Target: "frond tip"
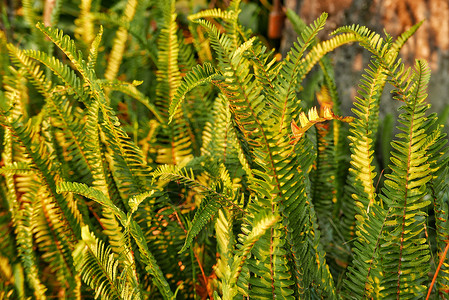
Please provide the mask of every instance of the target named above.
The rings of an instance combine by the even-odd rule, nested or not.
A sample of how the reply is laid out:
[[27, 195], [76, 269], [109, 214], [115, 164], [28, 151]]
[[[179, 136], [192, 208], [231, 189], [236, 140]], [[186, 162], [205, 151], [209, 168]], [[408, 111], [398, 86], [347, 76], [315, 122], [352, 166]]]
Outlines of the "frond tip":
[[307, 115], [303, 112], [299, 115], [301, 128], [296, 123], [293, 119], [291, 123], [291, 128], [293, 133], [292, 140], [291, 144], [296, 144], [302, 137], [309, 128], [318, 123], [319, 123], [331, 120], [337, 120], [349, 123], [353, 121], [354, 117], [343, 117], [335, 115], [330, 108], [327, 105], [324, 109], [323, 116], [319, 116], [319, 115], [315, 106], [309, 110]]

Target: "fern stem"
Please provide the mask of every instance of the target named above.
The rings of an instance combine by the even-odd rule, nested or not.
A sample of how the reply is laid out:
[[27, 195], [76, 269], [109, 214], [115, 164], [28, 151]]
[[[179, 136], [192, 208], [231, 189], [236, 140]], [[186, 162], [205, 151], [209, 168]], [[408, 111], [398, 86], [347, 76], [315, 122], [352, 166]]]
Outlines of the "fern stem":
[[441, 257], [440, 258], [439, 264], [436, 270], [428, 291], [427, 295], [426, 300], [430, 299], [429, 298], [434, 285], [439, 272], [442, 265], [446, 257], [447, 253], [449, 249], [449, 243], [446, 243], [446, 246], [444, 251]]

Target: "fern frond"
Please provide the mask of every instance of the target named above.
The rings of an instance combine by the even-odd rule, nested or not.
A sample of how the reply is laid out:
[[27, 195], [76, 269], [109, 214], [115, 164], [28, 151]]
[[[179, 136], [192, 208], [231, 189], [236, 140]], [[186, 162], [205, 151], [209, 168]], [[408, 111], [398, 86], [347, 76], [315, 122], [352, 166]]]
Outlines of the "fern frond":
[[149, 173], [151, 168], [144, 162], [142, 152], [130, 139], [121, 127], [117, 117], [109, 106], [102, 106], [103, 116], [103, 123], [101, 129], [105, 136], [107, 142], [106, 146], [110, 154], [109, 166], [116, 182], [123, 199], [125, 199], [141, 193], [147, 190], [147, 183], [149, 183]]
[[61, 182], [57, 187], [57, 193], [70, 192], [75, 193], [83, 196], [87, 198], [95, 201], [101, 205], [106, 207], [110, 209], [114, 212], [114, 214], [118, 216], [120, 220], [126, 220], [126, 215], [118, 208], [114, 205], [110, 199], [103, 194], [100, 190], [90, 187], [85, 184], [72, 182]]
[[374, 54], [376, 57], [380, 58], [384, 57], [386, 53], [390, 50], [392, 43], [390, 39], [385, 40], [377, 33], [367, 28], [367, 27], [356, 24], [349, 26], [343, 26], [338, 28], [330, 34], [334, 36], [338, 34], [348, 33], [354, 35], [359, 42], [362, 47], [366, 48], [369, 52]]
[[59, 208], [62, 213], [61, 215], [67, 224], [71, 224], [68, 227], [72, 236], [71, 240], [75, 239], [79, 236], [80, 228], [80, 217], [74, 205], [73, 200], [57, 193], [56, 190], [56, 185], [61, 178], [56, 163], [57, 162], [45, 143], [38, 140], [38, 136], [34, 131], [30, 120], [25, 125], [19, 120], [14, 120], [7, 125], [18, 138], [26, 150], [32, 161], [32, 162], [42, 179], [42, 183], [48, 188], [48, 191], [59, 207]]
[[175, 12], [174, 1], [170, 0], [165, 4], [167, 7], [165, 14], [164, 12], [165, 25], [161, 32], [158, 42], [159, 48], [157, 79], [158, 80], [157, 95], [158, 105], [159, 105], [167, 110], [170, 102], [174, 97], [176, 90], [180, 84], [181, 78], [178, 63], [179, 47], [176, 32], [178, 27], [176, 21], [177, 16]]
[[151, 100], [136, 88], [136, 85], [133, 83], [124, 82], [117, 80], [110, 81], [106, 81], [100, 80], [102, 86], [113, 91], [118, 91], [123, 93], [137, 100], [145, 106], [150, 111], [151, 111], [158, 121], [162, 124], [166, 123], [163, 115]]
[[[46, 292], [47, 288], [42, 282], [39, 275], [39, 263], [36, 254], [33, 250], [33, 235], [32, 220], [33, 208], [30, 202], [19, 202], [18, 196], [19, 194], [13, 174], [8, 172], [3, 174], [5, 178], [5, 182], [7, 189], [6, 198], [11, 214], [11, 220], [15, 229], [16, 235], [15, 241], [17, 249], [18, 256], [25, 270], [27, 278], [34, 292], [36, 299], [42, 300], [46, 299]], [[4, 134], [4, 150], [2, 153], [2, 160], [5, 164], [4, 168], [8, 168], [15, 164], [13, 150], [13, 138], [12, 131], [7, 127]], [[26, 296], [23, 288], [18, 288], [18, 295], [24, 297]], [[12, 117], [7, 117], [9, 122]]]
[[15, 162], [17, 161], [13, 162], [9, 165], [3, 166], [0, 170], [0, 175], [10, 175], [8, 176], [19, 174], [26, 174], [32, 171], [31, 167], [30, 166], [27, 162]]
[[[78, 174], [82, 181], [90, 182], [93, 171], [90, 161], [87, 157], [87, 150], [84, 144], [86, 137], [82, 135], [83, 128], [83, 124], [79, 121], [80, 117], [73, 113], [72, 108], [65, 96], [58, 95], [47, 80], [40, 68], [25, 55], [23, 51], [9, 45], [10, 52], [14, 57], [20, 67], [26, 70], [26, 74], [37, 88], [43, 94], [48, 105], [48, 114], [53, 117], [53, 125], [58, 128], [62, 128], [62, 134], [64, 141], [60, 144], [72, 157], [70, 162]], [[28, 51], [55, 67], [56, 72], [61, 71], [70, 82], [78, 92], [81, 97], [85, 98], [85, 93], [79, 81], [73, 71], [54, 58], [50, 59], [44, 53], [38, 52]]]
[[[105, 72], [105, 79], [112, 80], [116, 78], [122, 61], [125, 48], [125, 44], [127, 40], [128, 36], [128, 32], [126, 28], [120, 27], [116, 32], [116, 36], [114, 40], [112, 49], [109, 55], [108, 63], [107, 68]], [[138, 3], [138, 0], [128, 0], [125, 9], [123, 17], [129, 23], [134, 17]]]
[[[236, 134], [232, 125], [231, 116], [231, 112], [226, 100], [223, 95], [219, 95], [216, 99], [213, 108], [212, 117], [213, 115], [213, 121], [207, 123], [203, 131], [203, 144], [201, 150], [201, 154], [214, 157], [218, 160], [221, 160], [224, 164], [230, 168], [235, 168], [239, 164], [238, 160], [243, 157], [239, 157], [239, 150], [241, 150], [239, 146]], [[246, 162], [241, 165], [246, 166]]]
[[130, 213], [133, 214], [138, 208], [141, 203], [154, 194], [155, 190], [151, 190], [153, 191], [145, 192], [143, 193], [135, 196], [130, 199], [129, 200]]
[[46, 27], [41, 23], [39, 23], [35, 26], [50, 39], [54, 44], [60, 48], [73, 64], [75, 68], [79, 71], [84, 79], [92, 85], [92, 71], [87, 70], [86, 63], [83, 59], [82, 52], [77, 50], [75, 43], [68, 35], [64, 35], [63, 31], [58, 29], [54, 29], [50, 27]]
[[33, 211], [31, 222], [35, 240], [44, 261], [48, 263], [50, 270], [56, 275], [55, 278], [63, 288], [69, 288], [67, 294], [75, 294], [76, 285], [75, 278], [76, 273], [71, 254], [74, 244], [66, 230], [68, 226], [60, 216], [59, 209], [43, 184], [39, 189], [40, 182], [33, 182], [34, 187], [30, 188], [30, 191], [23, 196], [23, 201], [29, 201], [32, 203]]
[[174, 96], [170, 104], [169, 111], [169, 122], [172, 122], [174, 116], [176, 111], [179, 107], [184, 99], [187, 93], [196, 87], [205, 83], [211, 82], [215, 80], [219, 80], [221, 76], [215, 72], [216, 71], [210, 63], [204, 63], [204, 65], [195, 67], [183, 78], [182, 84], [178, 87]]
[[111, 210], [117, 217], [120, 222], [130, 233], [139, 248], [142, 260], [146, 265], [146, 269], [155, 279], [155, 284], [166, 299], [172, 299], [173, 294], [154, 257], [149, 250], [146, 240], [141, 228], [133, 218], [129, 218], [118, 208], [99, 190], [88, 186], [87, 185], [78, 183], [63, 182], [58, 185], [58, 192], [73, 192], [84, 196], [95, 201]]
[[195, 14], [189, 15], [188, 18], [190, 21], [194, 21], [198, 19], [210, 18], [214, 18], [221, 19], [225, 21], [231, 21], [235, 20], [238, 16], [239, 15], [236, 15], [234, 11], [230, 10], [228, 10], [224, 11], [219, 8], [211, 8], [213, 9], [209, 9], [203, 10]]
[[353, 121], [353, 117], [341, 117], [337, 116], [333, 113], [329, 107], [325, 107], [324, 110], [323, 116], [318, 115], [316, 107], [309, 109], [307, 117], [303, 111], [300, 115], [300, 123], [301, 127], [299, 127], [293, 119], [292, 124], [291, 122], [291, 127], [293, 134], [292, 138], [295, 140], [291, 143], [296, 143], [300, 140], [307, 130], [311, 128], [315, 124], [335, 119], [340, 121], [349, 123]]
[[415, 67], [416, 69], [411, 78], [404, 78], [401, 71], [395, 77], [404, 84], [400, 88], [405, 86], [410, 88], [403, 91], [406, 105], [402, 107], [404, 113], [399, 116], [402, 125], [397, 128], [402, 132], [396, 135], [398, 139], [392, 143], [393, 151], [391, 158], [392, 174], [386, 175], [383, 199], [391, 210], [391, 214], [386, 223], [391, 228], [386, 232], [385, 241], [382, 246], [382, 252], [384, 256], [383, 269], [385, 276], [382, 284], [383, 288], [382, 293], [385, 297], [399, 296], [408, 297], [424, 297], [426, 289], [426, 277], [429, 270], [430, 253], [426, 238], [422, 236], [426, 216], [425, 207], [429, 205], [430, 201], [422, 198], [426, 193], [426, 183], [431, 180], [430, 169], [427, 162], [426, 149], [421, 146], [427, 141], [424, 128], [426, 121], [425, 112], [429, 106], [424, 102], [427, 96], [426, 89], [430, 75], [430, 71], [425, 62], [417, 60]]
[[[173, 101], [176, 91], [181, 83], [181, 75], [179, 67], [179, 42], [176, 32], [178, 27], [176, 22], [175, 1], [170, 0], [163, 4], [164, 20], [164, 24], [158, 40], [159, 49], [157, 77], [156, 98], [156, 105], [160, 110], [165, 119], [168, 119], [168, 114], [170, 102]], [[167, 163], [178, 164], [183, 161], [187, 161], [191, 159], [192, 155], [192, 144], [196, 144], [194, 131], [191, 126], [184, 111], [179, 107], [173, 114], [173, 118], [177, 121], [164, 128], [163, 132], [166, 138], [166, 144], [170, 146], [161, 147], [158, 154], [157, 161], [163, 164]]]
[[[305, 27], [301, 36], [293, 46], [293, 49], [287, 54], [286, 59], [282, 62], [283, 65], [275, 82], [275, 86], [277, 87], [278, 99], [278, 105], [281, 110], [281, 115], [279, 123], [279, 130], [281, 131], [290, 121], [286, 119], [291, 111], [296, 110], [296, 107], [289, 110], [289, 106], [296, 105], [297, 100], [295, 99], [296, 85], [298, 81], [298, 76], [301, 66], [304, 53], [308, 49], [311, 44], [315, 42], [315, 38], [319, 32], [323, 29], [328, 15], [324, 12], [320, 17], [313, 22], [310, 26]], [[292, 116], [293, 120], [296, 117]]]
[[[174, 165], [163, 165], [153, 172], [153, 177], [163, 181], [165, 180], [178, 181], [187, 185], [192, 189], [197, 189], [204, 192], [211, 197], [212, 197], [223, 202], [230, 206], [239, 210], [243, 210], [239, 206], [233, 203], [235, 196], [233, 192], [229, 187], [229, 184], [224, 184], [221, 192], [220, 189], [216, 190], [216, 188], [220, 186], [220, 181], [226, 180], [227, 176], [229, 180], [229, 175], [220, 175], [220, 176], [215, 183], [217, 185], [207, 186], [200, 182], [196, 180], [192, 169], [180, 168]], [[226, 169], [222, 166], [221, 168], [222, 172]]]
[[207, 197], [203, 198], [201, 204], [196, 213], [191, 226], [188, 231], [185, 243], [180, 252], [181, 253], [189, 248], [193, 240], [196, 236], [211, 219], [214, 218], [220, 208], [221, 208], [222, 204], [213, 197]]
[[215, 224], [215, 228], [217, 243], [217, 252], [219, 256], [216, 267], [213, 269], [222, 282], [221, 290], [224, 299], [231, 298], [231, 297], [227, 295], [232, 295], [232, 289], [230, 285], [230, 281], [232, 274], [228, 271], [233, 261], [234, 253], [235, 240], [234, 235], [232, 228], [233, 223], [232, 221], [233, 215], [231, 211], [225, 208], [219, 210], [217, 218]]
[[50, 69], [61, 79], [68, 90], [68, 94], [74, 93], [79, 100], [83, 102], [86, 97], [86, 93], [83, 87], [83, 83], [75, 73], [69, 66], [64, 64], [59, 60], [54, 57], [51, 57], [45, 53], [40, 51], [30, 50], [24, 50], [23, 54], [36, 60], [40, 62]]
[[35, 64], [20, 50], [13, 45], [8, 43], [7, 47], [9, 52], [12, 59], [16, 64], [20, 68], [22, 68], [27, 72], [25, 73], [30, 80], [35, 86], [38, 91], [47, 98], [51, 98], [51, 91], [52, 85], [46, 78], [43, 71], [41, 71], [39, 67]]
[[[93, 40], [90, 46], [87, 67], [89, 69], [94, 69], [96, 64], [98, 53], [98, 49], [100, 45], [103, 33], [103, 28], [101, 25], [99, 31]], [[83, 0], [84, 3], [87, 0]]]
[[107, 247], [90, 232], [87, 226], [83, 226], [82, 231], [82, 242], [80, 242], [73, 254], [76, 265], [81, 274], [82, 278], [91, 288], [95, 290], [95, 298], [101, 297], [103, 299], [141, 299], [141, 294], [131, 288], [129, 283], [125, 275], [125, 271], [119, 269], [119, 263], [114, 257], [109, 247]]
[[[119, 126], [120, 123], [111, 108], [107, 105], [106, 96], [100, 85], [93, 70], [89, 69], [84, 61], [80, 52], [76, 55], [76, 48], [73, 41], [67, 35], [63, 35], [62, 31], [46, 28], [38, 24], [38, 26], [67, 56], [72, 62], [83, 77], [91, 89], [96, 103], [91, 103], [88, 113], [88, 119], [86, 131], [93, 134], [89, 137], [92, 139], [87, 152], [91, 159], [93, 165], [100, 165], [100, 169], [93, 172], [93, 176], [100, 186], [105, 186], [104, 170], [101, 166], [101, 158], [99, 152], [99, 136], [98, 123], [102, 124], [101, 131], [106, 137], [108, 147], [111, 151], [112, 160], [110, 161], [111, 167], [121, 171], [113, 173], [119, 184], [120, 191], [125, 198], [140, 193], [144, 191], [144, 185], [140, 182], [144, 181], [148, 173], [148, 169], [143, 162], [143, 157], [140, 151], [129, 139], [127, 135]], [[99, 122], [99, 111], [101, 111], [102, 123]]]
[[47, 300], [46, 293], [47, 287], [42, 283], [39, 274], [38, 262], [36, 254], [33, 250], [32, 227], [31, 225], [32, 207], [29, 203], [22, 203], [21, 212], [16, 217], [16, 232], [17, 236], [16, 240], [18, 245], [18, 252], [25, 270], [26, 270], [26, 274], [31, 285], [34, 290], [34, 294], [37, 299]]
[[80, 12], [77, 19], [75, 21], [76, 28], [75, 29], [75, 36], [82, 40], [87, 44], [91, 44], [94, 39], [94, 27], [92, 14], [91, 9], [92, 4], [92, 0], [81, 0], [79, 4]]
[[[262, 236], [266, 234], [269, 229], [276, 225], [279, 219], [279, 216], [274, 215], [270, 212], [266, 210], [261, 210], [258, 214], [254, 216], [252, 229], [245, 234], [242, 234], [239, 238], [238, 252], [237, 252], [231, 267], [232, 273], [231, 271], [232, 277], [230, 278], [229, 285], [230, 290], [235, 289], [235, 285], [238, 281], [243, 267], [251, 251], [256, 243], [260, 240]], [[236, 291], [232, 295], [230, 292], [228, 298], [222, 298], [225, 299], [234, 299]]]
[[23, 0], [22, 2], [23, 8], [23, 12], [24, 18], [27, 22], [30, 27], [33, 27], [38, 21], [40, 19], [37, 15], [34, 8], [34, 2], [30, 0]]

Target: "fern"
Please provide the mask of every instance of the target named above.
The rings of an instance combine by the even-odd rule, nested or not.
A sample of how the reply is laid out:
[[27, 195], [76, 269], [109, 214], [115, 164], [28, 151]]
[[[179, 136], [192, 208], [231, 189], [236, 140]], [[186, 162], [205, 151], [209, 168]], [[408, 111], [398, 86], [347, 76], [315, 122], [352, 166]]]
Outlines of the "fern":
[[103, 299], [141, 299], [141, 295], [131, 287], [125, 274], [126, 270], [120, 270], [118, 261], [114, 257], [110, 250], [90, 232], [87, 227], [82, 227], [82, 240], [73, 254], [78, 269], [84, 281], [95, 290], [95, 298], [101, 297]]
[[155, 277], [156, 283], [165, 298], [169, 299], [172, 297], [172, 293], [167, 282], [161, 273], [156, 261], [145, 242], [145, 238], [141, 229], [137, 222], [130, 218], [129, 218], [118, 208], [100, 191], [82, 184], [65, 182], [60, 184], [58, 187], [58, 192], [73, 192], [89, 198], [97, 202], [103, 206], [111, 210], [121, 223], [129, 232], [133, 237], [141, 253], [143, 259], [147, 266], [147, 270]]
[[[406, 100], [405, 113], [400, 116], [403, 126], [398, 128], [405, 133], [396, 135], [400, 139], [392, 144], [394, 151], [391, 158], [392, 166], [392, 174], [388, 175], [388, 179], [385, 183], [385, 201], [392, 211], [386, 224], [392, 227], [383, 246], [382, 252], [392, 254], [385, 257], [384, 271], [386, 276], [383, 283], [384, 289], [383, 294], [387, 297], [391, 295], [423, 295], [425, 290], [423, 285], [428, 269], [427, 263], [430, 258], [428, 246], [424, 238], [419, 238], [420, 233], [424, 230], [425, 214], [424, 209], [431, 201], [421, 199], [425, 194], [425, 184], [431, 179], [430, 170], [426, 163], [427, 159], [424, 155], [425, 148], [421, 147], [426, 140], [421, 128], [426, 124], [424, 114], [428, 106], [424, 101], [426, 97], [425, 90], [430, 76], [430, 72], [425, 63], [418, 60], [415, 66], [416, 72], [411, 76], [415, 81], [407, 92]], [[395, 255], [400, 261], [393, 269], [389, 262]], [[400, 77], [404, 74], [400, 73], [394, 76], [404, 83], [411, 79]], [[400, 287], [413, 280], [414, 288], [402, 288]], [[409, 237], [417, 237], [412, 241], [403, 239], [406, 232]], [[394, 281], [397, 286], [391, 286]]]
[[185, 76], [183, 81], [179, 88], [176, 89], [176, 93], [170, 105], [169, 110], [169, 122], [171, 122], [181, 102], [187, 93], [194, 88], [199, 85], [216, 80], [220, 77], [209, 63], [205, 63], [204, 65], [192, 69], [192, 71]]
[[[97, 1], [81, 0], [78, 12], [70, 10], [70, 18], [76, 17], [75, 27], [66, 25], [67, 11], [58, 0], [41, 16], [39, 8], [29, 1], [23, 2], [23, 18], [32, 25], [41, 18], [48, 27], [39, 22], [22, 44], [28, 51], [15, 46], [23, 33], [16, 20], [9, 21], [18, 30], [12, 35], [0, 32], [0, 120], [1, 158], [0, 165], [0, 264], [0, 297], [21, 298], [187, 299], [200, 298], [229, 299], [360, 299], [423, 298], [445, 294], [449, 285], [447, 255], [447, 140], [436, 114], [427, 114], [426, 90], [430, 74], [426, 63], [417, 60], [415, 70], [407, 69], [398, 57], [400, 49], [422, 24], [414, 25], [395, 40], [389, 34], [381, 35], [359, 25], [339, 27], [327, 41], [317, 39], [325, 25], [327, 13], [307, 26], [291, 11], [286, 11], [300, 37], [283, 60], [267, 47], [265, 40], [239, 24], [240, 0], [230, 1], [228, 8], [213, 8], [183, 16], [191, 6], [181, 12], [175, 1], [120, 1], [107, 9]], [[349, 43], [359, 43], [372, 57], [362, 76], [351, 118], [342, 112], [330, 52]], [[393, 98], [404, 103], [392, 147], [378, 153], [380, 99], [388, 83], [394, 87]], [[391, 161], [389, 169], [379, 172], [379, 160]], [[432, 273], [438, 288], [429, 288]], [[382, 136], [384, 145], [390, 137]]]
[[[116, 33], [116, 37], [114, 41], [113, 47], [111, 51], [110, 56], [105, 74], [105, 78], [109, 80], [115, 79], [118, 73], [122, 58], [125, 48], [125, 44], [128, 37], [128, 32], [124, 27], [120, 27]], [[138, 4], [138, 0], [129, 0], [126, 5], [123, 18], [129, 23], [133, 18]]]

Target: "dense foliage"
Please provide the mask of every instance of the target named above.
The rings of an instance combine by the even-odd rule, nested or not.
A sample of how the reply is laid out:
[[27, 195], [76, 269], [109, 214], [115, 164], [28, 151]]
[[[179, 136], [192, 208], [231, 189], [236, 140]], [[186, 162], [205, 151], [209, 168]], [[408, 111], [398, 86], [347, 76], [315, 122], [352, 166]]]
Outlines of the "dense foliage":
[[[436, 114], [429, 114], [426, 90], [431, 72], [425, 61], [417, 60], [413, 68], [406, 68], [398, 57], [399, 50], [420, 25], [416, 25], [396, 39], [380, 35], [358, 25], [337, 28], [328, 40], [318, 41], [317, 34], [325, 27], [326, 13], [307, 27], [292, 11], [286, 12], [300, 38], [283, 60], [261, 38], [240, 24], [241, 2], [232, 0], [227, 8], [214, 8], [193, 12], [194, 6], [180, 10], [173, 1], [120, 1], [106, 9], [97, 1], [81, 0], [78, 6], [63, 12], [63, 0], [48, 1], [42, 14], [33, 1], [23, 1], [22, 18], [9, 22], [7, 12], [2, 11], [4, 25], [0, 35], [0, 118], [1, 130], [0, 197], [0, 299], [382, 299], [446, 299], [449, 290], [448, 239], [448, 154], [444, 130]], [[357, 43], [373, 55], [360, 82], [352, 113], [341, 111], [329, 53], [341, 46]], [[379, 111], [380, 99], [386, 85], [393, 85], [392, 100], [403, 104], [389, 153], [378, 151]], [[390, 163], [382, 169], [384, 159]]]

